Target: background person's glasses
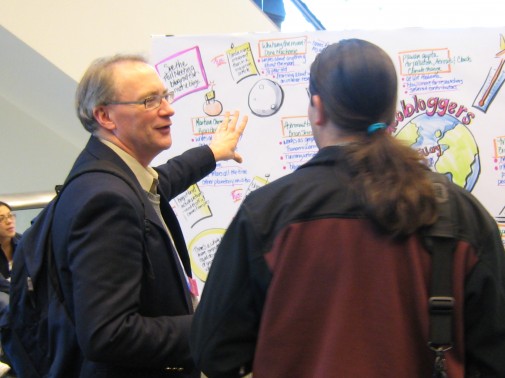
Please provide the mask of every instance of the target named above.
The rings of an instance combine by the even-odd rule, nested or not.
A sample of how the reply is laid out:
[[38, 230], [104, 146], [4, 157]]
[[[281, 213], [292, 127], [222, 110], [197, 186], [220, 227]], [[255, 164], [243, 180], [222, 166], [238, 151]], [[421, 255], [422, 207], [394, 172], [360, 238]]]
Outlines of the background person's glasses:
[[16, 214], [12, 213], [8, 213], [8, 214], [0, 216], [0, 223], [6, 222], [4, 223], [6, 223], [11, 220], [15, 220], [16, 216]]
[[174, 92], [173, 91], [158, 95], [152, 95], [148, 97], [143, 100], [135, 101], [113, 101], [107, 102], [103, 105], [134, 105], [132, 104], [140, 105], [144, 105], [145, 109], [149, 110], [158, 108], [161, 104], [162, 100], [165, 99], [169, 104], [173, 103], [174, 99]]

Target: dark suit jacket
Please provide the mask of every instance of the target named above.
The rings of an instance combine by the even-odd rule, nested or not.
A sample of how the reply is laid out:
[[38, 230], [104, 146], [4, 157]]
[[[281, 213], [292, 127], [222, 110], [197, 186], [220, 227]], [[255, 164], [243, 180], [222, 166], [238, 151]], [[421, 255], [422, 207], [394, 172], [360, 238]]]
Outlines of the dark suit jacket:
[[[59, 329], [59, 324], [50, 324], [50, 332], [55, 335], [76, 334], [76, 350], [58, 350], [57, 342], [53, 343], [55, 358], [65, 361], [68, 368], [61, 377], [157, 377], [166, 376], [199, 377], [193, 366], [188, 344], [189, 330], [193, 312], [187, 284], [177, 270], [177, 260], [168, 237], [152, 206], [139, 185], [144, 198], [142, 205], [133, 190], [121, 179], [108, 173], [92, 172], [79, 177], [69, 184], [58, 202], [52, 231], [55, 254], [65, 298], [75, 322], [75, 329]], [[155, 168], [159, 173], [159, 191], [161, 198], [161, 208], [164, 219], [171, 232], [187, 274], [191, 275], [190, 261], [183, 235], [169, 201], [215, 169], [215, 160], [210, 149], [206, 146], [193, 149]], [[127, 173], [138, 184], [133, 173], [117, 154], [93, 136], [76, 160], [74, 167], [94, 159], [111, 161]]]

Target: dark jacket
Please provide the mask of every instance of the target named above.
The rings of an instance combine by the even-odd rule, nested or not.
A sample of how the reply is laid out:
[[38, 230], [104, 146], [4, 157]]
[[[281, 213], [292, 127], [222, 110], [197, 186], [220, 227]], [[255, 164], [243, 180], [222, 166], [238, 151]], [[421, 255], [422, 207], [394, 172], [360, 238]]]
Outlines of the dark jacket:
[[[191, 359], [188, 342], [190, 324], [193, 311], [187, 284], [177, 272], [177, 259], [172, 250], [172, 243], [144, 192], [143, 204], [124, 181], [108, 173], [94, 172], [83, 175], [71, 182], [62, 195], [57, 206], [52, 230], [55, 255], [66, 301], [75, 323], [75, 329], [58, 329], [58, 324], [49, 324], [55, 337], [74, 332], [77, 338], [75, 351], [59, 350], [56, 341], [53, 346], [56, 358], [66, 362], [68, 369], [61, 372], [61, 377], [184, 377], [199, 377]], [[215, 160], [209, 148], [205, 146], [193, 149], [156, 168], [159, 173], [159, 191], [161, 198], [161, 208], [164, 219], [171, 232], [187, 274], [191, 276], [189, 255], [178, 223], [169, 201], [215, 169]], [[74, 167], [94, 159], [111, 161], [127, 173], [138, 184], [132, 171], [109, 147], [92, 137], [76, 161]]]
[[[380, 232], [364, 217], [357, 196], [349, 187], [349, 174], [340, 166], [342, 147], [328, 147], [319, 151], [315, 157], [292, 174], [281, 178], [253, 192], [246, 198], [223, 238], [213, 261], [201, 300], [193, 321], [191, 345], [197, 366], [210, 377], [237, 376], [241, 370], [246, 373], [253, 365], [253, 376], [257, 378], [274, 377], [399, 377], [430, 378], [435, 354], [428, 348], [428, 304], [431, 269], [431, 256], [424, 247], [421, 235], [414, 235], [403, 241], [392, 240]], [[454, 217], [459, 240], [454, 261], [455, 329], [455, 346], [447, 353], [448, 377], [463, 377], [473, 367], [479, 368], [482, 377], [505, 377], [505, 254], [496, 222], [468, 192], [451, 183], [457, 213]]]
[[[5, 278], [9, 278], [11, 273], [9, 267], [9, 263], [0, 245], [0, 274]], [[13, 256], [14, 256], [16, 248], [20, 238], [21, 238], [21, 234], [17, 233], [16, 233], [14, 237], [12, 238], [11, 242], [13, 246]]]
[[[9, 267], [9, 263], [1, 247], [0, 248], [0, 291], [7, 293], [9, 293], [10, 289], [10, 281], [8, 280], [11, 276], [11, 272]], [[16, 233], [14, 237], [12, 238], [11, 242], [13, 246], [13, 256], [14, 256], [16, 248], [20, 238], [22, 234]]]

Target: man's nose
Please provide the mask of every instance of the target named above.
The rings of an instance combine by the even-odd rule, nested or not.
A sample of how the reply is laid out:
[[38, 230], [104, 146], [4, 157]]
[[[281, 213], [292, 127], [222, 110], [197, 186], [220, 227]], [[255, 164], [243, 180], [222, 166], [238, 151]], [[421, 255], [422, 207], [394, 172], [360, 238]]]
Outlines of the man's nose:
[[160, 105], [159, 110], [161, 112], [169, 114], [169, 116], [171, 116], [175, 114], [175, 111], [173, 107], [173, 103], [172, 105], [167, 99], [163, 98]]

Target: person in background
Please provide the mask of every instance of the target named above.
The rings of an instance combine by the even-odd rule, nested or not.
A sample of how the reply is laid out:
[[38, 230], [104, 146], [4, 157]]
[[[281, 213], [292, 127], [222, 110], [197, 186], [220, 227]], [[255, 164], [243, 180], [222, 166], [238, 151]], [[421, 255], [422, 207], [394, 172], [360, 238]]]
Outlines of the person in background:
[[[11, 206], [4, 202], [0, 201], [0, 286], [0, 319], [2, 319], [9, 303], [10, 278], [11, 274], [13, 257], [19, 240], [21, 236], [20, 234], [16, 232], [16, 214], [12, 212]], [[0, 377], [4, 376], [11, 369], [5, 356], [2, 351], [0, 354]]]
[[[12, 262], [16, 247], [21, 236], [20, 234], [16, 232], [16, 214], [12, 212], [12, 208], [7, 203], [0, 201], [0, 248], [2, 253], [0, 253], [0, 274], [2, 278], [9, 279], [12, 266]], [[0, 290], [3, 290], [3, 286], [1, 286]]]
[[197, 297], [188, 253], [181, 229], [169, 201], [214, 170], [218, 161], [228, 160], [243, 161], [236, 148], [247, 122], [245, 115], [239, 123], [239, 112], [226, 113], [209, 145], [196, 147], [156, 167], [149, 166], [154, 157], [172, 145], [173, 93], [169, 92], [155, 70], [143, 57], [135, 55], [117, 55], [97, 59], [91, 64], [78, 85], [76, 96], [76, 110], [81, 123], [91, 135], [87, 144], [78, 157], [71, 172], [80, 165], [92, 161], [106, 161], [115, 165], [134, 181], [143, 195], [142, 202], [125, 181], [109, 173], [99, 172], [87, 173], [73, 180], [61, 194], [55, 211], [52, 231], [53, 249], [64, 298], [76, 328], [62, 329], [55, 319], [49, 318], [49, 334], [75, 338], [74, 348], [61, 349], [56, 339], [49, 347], [54, 351], [55, 361], [60, 361], [58, 377], [139, 377], [201, 377], [195, 368], [189, 351], [189, 332]]
[[[319, 151], [312, 159], [295, 171], [253, 192], [246, 197], [226, 232], [215, 255], [193, 323], [190, 344], [196, 365], [209, 377], [241, 376], [251, 371], [254, 377], [399, 377], [424, 378], [432, 376], [436, 354], [428, 347], [431, 256], [423, 242], [423, 232], [435, 223], [438, 215], [433, 180], [438, 173], [431, 172], [416, 151], [393, 137], [386, 129], [394, 120], [397, 97], [397, 76], [392, 60], [381, 48], [365, 40], [350, 39], [329, 45], [317, 56], [310, 69], [308, 116]], [[445, 354], [447, 377], [505, 377], [505, 254], [497, 223], [471, 194], [452, 183], [447, 183], [457, 212], [453, 217], [458, 237], [453, 267], [454, 297], [454, 346]]]

